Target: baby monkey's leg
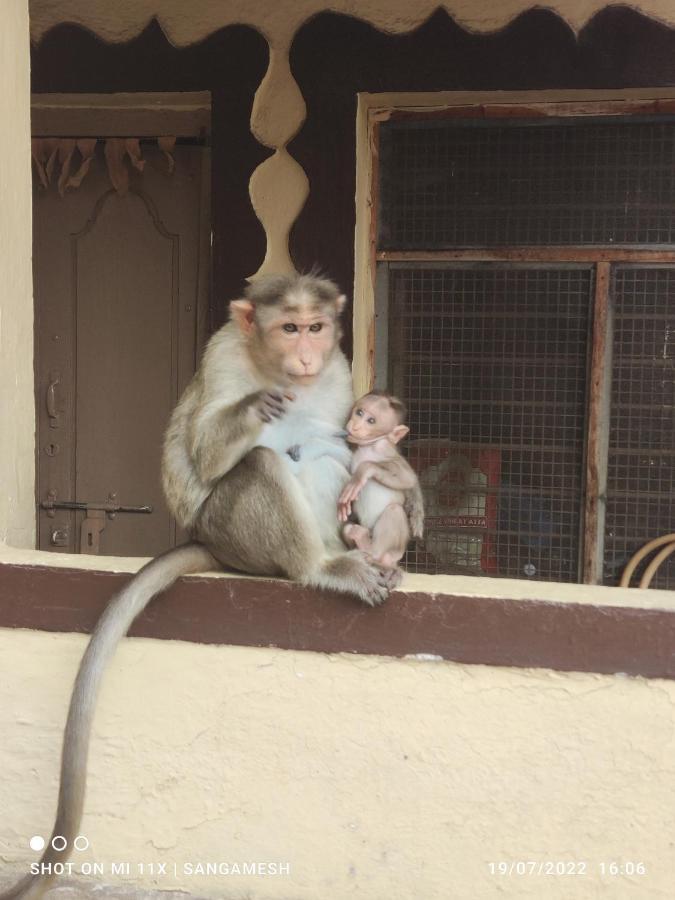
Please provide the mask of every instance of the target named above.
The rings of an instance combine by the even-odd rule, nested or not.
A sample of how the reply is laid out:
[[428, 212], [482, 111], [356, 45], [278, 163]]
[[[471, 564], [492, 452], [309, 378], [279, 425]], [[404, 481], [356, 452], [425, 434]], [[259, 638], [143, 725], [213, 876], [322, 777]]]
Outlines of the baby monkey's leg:
[[369, 552], [375, 561], [386, 567], [396, 567], [407, 547], [410, 536], [408, 520], [403, 506], [397, 503], [393, 503], [386, 507], [378, 519], [373, 528], [371, 546]]
[[342, 533], [343, 538], [348, 545], [355, 546], [359, 549], [369, 554], [371, 553], [372, 540], [369, 530], [363, 526], [354, 523], [350, 523], [344, 526]]

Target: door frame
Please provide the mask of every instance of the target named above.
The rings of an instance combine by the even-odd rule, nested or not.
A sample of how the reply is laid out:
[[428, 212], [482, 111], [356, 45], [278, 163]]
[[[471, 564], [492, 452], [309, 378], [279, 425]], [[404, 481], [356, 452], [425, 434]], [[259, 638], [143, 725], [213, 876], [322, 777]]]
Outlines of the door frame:
[[211, 94], [207, 91], [200, 92], [148, 93], [39, 93], [31, 95], [31, 131], [33, 137], [87, 137], [122, 136], [149, 137], [162, 136], [191, 137], [209, 137], [211, 130]]
[[[31, 95], [31, 138], [134, 137], [138, 138], [167, 136], [203, 141], [204, 149], [201, 160], [200, 186], [199, 257], [197, 279], [195, 331], [195, 369], [209, 333], [211, 284], [211, 162], [210, 145], [211, 123], [211, 95], [209, 91], [194, 92], [84, 93], [40, 93]], [[39, 413], [37, 404], [41, 403], [39, 369], [39, 335], [36, 318], [34, 322], [34, 394], [36, 415], [35, 468], [35, 538], [38, 547], [40, 528], [40, 467]]]

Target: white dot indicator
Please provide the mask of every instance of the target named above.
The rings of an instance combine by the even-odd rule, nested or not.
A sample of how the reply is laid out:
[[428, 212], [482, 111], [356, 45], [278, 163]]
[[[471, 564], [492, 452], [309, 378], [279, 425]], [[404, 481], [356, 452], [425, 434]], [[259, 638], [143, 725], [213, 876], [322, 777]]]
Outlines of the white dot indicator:
[[43, 850], [45, 846], [45, 839], [40, 836], [34, 836], [30, 839], [29, 844], [30, 848], [34, 851], [39, 852]]

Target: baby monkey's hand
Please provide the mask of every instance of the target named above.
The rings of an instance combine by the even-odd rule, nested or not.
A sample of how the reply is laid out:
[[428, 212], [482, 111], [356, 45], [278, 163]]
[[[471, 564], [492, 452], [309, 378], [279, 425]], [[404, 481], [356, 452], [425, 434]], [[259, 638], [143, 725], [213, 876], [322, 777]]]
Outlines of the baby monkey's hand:
[[351, 503], [343, 503], [340, 497], [338, 501], [338, 521], [343, 523], [348, 521], [349, 517], [351, 514]]
[[373, 467], [370, 464], [366, 463], [360, 465], [355, 473], [340, 494], [338, 501], [338, 519], [342, 522], [346, 522], [352, 510], [352, 505], [358, 498], [366, 483], [372, 476]]

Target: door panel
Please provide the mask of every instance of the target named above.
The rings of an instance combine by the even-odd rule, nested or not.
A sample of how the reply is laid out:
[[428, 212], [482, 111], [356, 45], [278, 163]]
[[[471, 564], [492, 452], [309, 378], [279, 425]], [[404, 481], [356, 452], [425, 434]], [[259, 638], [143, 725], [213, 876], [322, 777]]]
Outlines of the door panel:
[[[206, 149], [182, 145], [175, 149], [175, 172], [169, 177], [164, 156], [157, 150], [143, 148], [146, 165], [142, 175], [133, 176], [130, 192], [124, 197], [111, 190], [101, 151], [81, 187], [62, 198], [52, 189], [36, 192], [34, 208], [36, 308], [37, 312], [38, 498], [97, 503], [111, 501], [127, 506], [152, 505], [152, 515], [118, 513], [111, 517], [99, 513], [100, 552], [107, 555], [156, 555], [181, 539], [163, 501], [160, 483], [161, 443], [168, 416], [195, 368], [199, 314], [205, 303], [208, 280], [202, 244], [208, 241], [208, 220], [203, 179], [209, 175]], [[78, 552], [85, 511], [39, 511], [40, 548]]]
[[152, 556], [171, 545], [173, 535], [170, 517], [162, 502], [158, 463], [167, 412], [176, 400], [177, 286], [176, 278], [178, 239], [157, 229], [144, 196], [135, 194], [120, 197], [112, 190], [103, 196], [94, 220], [74, 240], [76, 307], [76, 369], [77, 379], [76, 414], [76, 494], [78, 499], [106, 500], [111, 495], [123, 505], [152, 505], [153, 515], [121, 514], [105, 529], [104, 542], [108, 549], [113, 535], [116, 554], [137, 555], [140, 542]]

